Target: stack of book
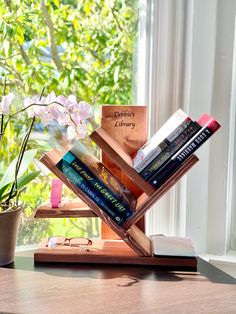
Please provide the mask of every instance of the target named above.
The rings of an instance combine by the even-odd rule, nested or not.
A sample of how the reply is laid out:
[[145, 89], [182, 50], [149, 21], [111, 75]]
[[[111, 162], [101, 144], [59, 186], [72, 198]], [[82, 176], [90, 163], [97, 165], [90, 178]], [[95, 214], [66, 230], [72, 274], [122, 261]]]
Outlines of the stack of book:
[[[181, 110], [177, 110], [169, 119], [157, 133], [142, 147], [137, 151], [133, 159], [133, 166], [143, 179], [150, 183], [154, 188], [158, 189], [167, 179], [173, 175], [192, 154], [220, 127], [219, 123], [209, 115], [205, 114], [196, 121], [192, 121], [190, 117]], [[66, 153], [63, 157], [56, 165], [59, 170], [77, 187], [109, 216], [114, 221], [121, 226], [135, 214], [135, 209], [137, 200], [133, 193], [124, 186], [107, 168], [104, 164], [93, 155], [78, 141], [75, 146]]]
[[206, 114], [202, 115], [197, 121], [193, 121], [185, 112], [180, 109], [174, 113], [154, 136], [143, 146], [139, 149], [133, 158], [133, 166], [143, 179], [151, 184], [154, 188], [158, 188], [176, 171], [208, 138], [220, 128], [220, 124], [212, 117]]
[[129, 190], [106, 168], [104, 164], [100, 161], [92, 154], [78, 141], [75, 146], [66, 153], [63, 157], [56, 165], [59, 170], [76, 186], [97, 205], [114, 221], [119, 225], [123, 225], [126, 221], [129, 218], [134, 214], [134, 210], [137, 201], [133, 193]]

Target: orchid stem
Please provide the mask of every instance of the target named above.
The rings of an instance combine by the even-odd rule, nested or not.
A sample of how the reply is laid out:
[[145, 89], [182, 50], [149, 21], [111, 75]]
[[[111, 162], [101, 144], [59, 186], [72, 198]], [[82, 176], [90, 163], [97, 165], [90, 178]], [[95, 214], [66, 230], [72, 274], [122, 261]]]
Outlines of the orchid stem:
[[[29, 129], [26, 134], [22, 142], [18, 158], [16, 163], [15, 172], [15, 178], [10, 191], [8, 198], [5, 202], [7, 205], [10, 204], [10, 200], [16, 195], [17, 195], [17, 185], [18, 175], [21, 165], [24, 155], [28, 142], [35, 120], [35, 115], [32, 119]], [[40, 101], [43, 95], [44, 89], [44, 88], [43, 88], [39, 98]]]
[[[4, 126], [4, 116], [3, 112], [0, 116], [1, 121], [0, 122], [0, 153], [1, 155], [2, 142], [3, 142]], [[3, 96], [5, 96], [6, 88], [6, 76], [4, 80], [3, 91]]]

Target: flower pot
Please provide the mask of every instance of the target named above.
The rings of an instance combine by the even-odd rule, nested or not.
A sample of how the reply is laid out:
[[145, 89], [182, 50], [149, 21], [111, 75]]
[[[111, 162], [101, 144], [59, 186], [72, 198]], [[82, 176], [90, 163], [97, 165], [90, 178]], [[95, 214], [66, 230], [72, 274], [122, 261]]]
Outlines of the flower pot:
[[14, 259], [16, 244], [18, 233], [20, 223], [20, 219], [22, 210], [22, 206], [19, 206], [19, 207], [12, 211], [0, 212], [0, 266], [6, 265], [11, 263]]

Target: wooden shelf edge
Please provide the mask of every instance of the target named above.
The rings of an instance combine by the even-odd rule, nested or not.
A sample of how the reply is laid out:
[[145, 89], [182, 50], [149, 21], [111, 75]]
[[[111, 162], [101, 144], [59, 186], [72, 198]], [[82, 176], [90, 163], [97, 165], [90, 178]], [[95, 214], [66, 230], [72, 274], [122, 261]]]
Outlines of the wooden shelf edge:
[[53, 209], [38, 209], [36, 213], [35, 214], [34, 218], [86, 218], [97, 217], [97, 215], [93, 212], [91, 210], [81, 209], [76, 209], [64, 210], [52, 208]]
[[79, 250], [68, 248], [62, 248], [64, 247], [54, 249], [46, 247], [45, 240], [40, 248], [38, 248], [34, 254], [34, 258], [35, 262], [52, 262], [59, 263], [100, 264], [121, 264], [151, 266], [176, 267], [188, 267], [195, 268], [197, 265], [197, 258], [171, 257], [168, 256], [164, 257], [152, 257], [138, 256], [124, 241], [116, 240], [95, 240], [95, 245], [96, 247], [100, 241], [103, 245], [98, 249], [94, 251], [92, 247], [91, 251], [83, 250]]
[[91, 138], [117, 165], [118, 166], [129, 176], [138, 187], [148, 195], [152, 195], [155, 191], [155, 189], [148, 183], [133, 169], [132, 165], [132, 161], [130, 161], [131, 157], [125, 153], [119, 145], [105, 130], [100, 127], [100, 128], [96, 129], [90, 136]]
[[90, 264], [113, 264], [126, 265], [159, 266], [175, 268], [178, 267], [182, 268], [184, 267], [191, 268], [195, 269], [197, 265], [197, 259], [195, 258], [189, 259], [191, 258], [186, 258], [160, 257], [162, 258], [154, 257], [149, 257], [133, 256], [135, 257], [127, 256], [119, 256], [115, 257], [111, 255], [102, 255], [98, 257], [91, 259], [91, 256], [87, 255], [78, 256], [74, 255], [75, 256], [70, 256], [67, 254], [62, 254], [58, 253], [57, 255], [50, 256], [45, 252], [39, 251], [34, 252], [34, 258], [35, 262], [42, 262], [67, 263]]
[[[143, 197], [143, 201], [137, 203], [137, 206], [135, 215], [130, 218], [124, 225], [124, 228], [127, 229], [129, 228], [138, 221], [153, 204], [158, 200], [182, 178], [199, 160], [195, 155], [191, 155], [186, 161], [159, 189], [158, 188], [152, 196], [148, 197], [147, 196]], [[142, 196], [139, 198], [142, 199]]]
[[70, 200], [72, 201], [65, 200], [67, 201], [62, 201], [62, 203], [60, 207], [56, 208], [52, 208], [50, 203], [44, 204], [39, 207], [36, 211], [34, 217], [35, 218], [62, 218], [71, 217], [80, 218], [93, 217], [97, 217], [97, 216], [85, 203], [80, 200]]

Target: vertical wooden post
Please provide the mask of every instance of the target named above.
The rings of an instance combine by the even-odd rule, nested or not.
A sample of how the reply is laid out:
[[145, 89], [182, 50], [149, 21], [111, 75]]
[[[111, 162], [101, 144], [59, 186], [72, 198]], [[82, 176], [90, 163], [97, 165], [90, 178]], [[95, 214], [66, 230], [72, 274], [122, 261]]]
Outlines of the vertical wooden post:
[[[138, 149], [147, 141], [148, 130], [147, 125], [147, 106], [118, 106], [108, 105], [106, 106], [102, 106], [101, 119], [101, 127], [113, 138], [118, 142], [127, 154], [133, 156]], [[102, 153], [102, 160], [112, 173], [116, 175], [124, 185], [125, 185], [134, 193], [136, 197], [140, 196], [143, 192], [139, 189], [129, 177], [125, 175], [115, 163], [104, 153]], [[116, 239], [117, 235], [104, 223], [102, 221], [102, 239]], [[144, 233], [145, 230], [145, 223], [144, 218], [141, 218], [137, 225]]]

